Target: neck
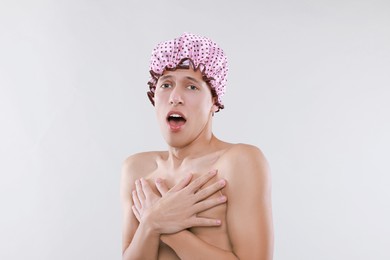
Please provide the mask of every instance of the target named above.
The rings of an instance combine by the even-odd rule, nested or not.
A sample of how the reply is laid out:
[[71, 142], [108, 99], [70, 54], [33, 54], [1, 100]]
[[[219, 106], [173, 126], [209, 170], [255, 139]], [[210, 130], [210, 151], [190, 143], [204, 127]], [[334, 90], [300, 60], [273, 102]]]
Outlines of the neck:
[[169, 154], [168, 161], [172, 170], [178, 169], [186, 164], [186, 163], [210, 153], [210, 150], [213, 150], [213, 147], [217, 144], [218, 140], [212, 133], [210, 130], [205, 133], [200, 134], [197, 138], [190, 143], [183, 147], [169, 147]]

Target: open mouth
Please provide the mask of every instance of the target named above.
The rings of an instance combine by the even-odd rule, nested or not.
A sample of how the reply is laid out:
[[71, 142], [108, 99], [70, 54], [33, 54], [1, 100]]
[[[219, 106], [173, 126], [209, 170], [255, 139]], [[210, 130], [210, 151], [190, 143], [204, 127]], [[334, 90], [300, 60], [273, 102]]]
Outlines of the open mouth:
[[167, 117], [167, 121], [171, 128], [171, 129], [176, 130], [180, 129], [181, 125], [182, 126], [186, 123], [186, 119], [185, 118], [181, 113], [174, 112], [170, 112]]

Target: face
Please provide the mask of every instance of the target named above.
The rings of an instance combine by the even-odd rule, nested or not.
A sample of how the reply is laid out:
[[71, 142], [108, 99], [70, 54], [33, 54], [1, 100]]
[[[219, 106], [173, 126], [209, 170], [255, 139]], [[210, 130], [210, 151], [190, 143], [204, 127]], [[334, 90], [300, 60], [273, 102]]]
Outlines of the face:
[[156, 84], [156, 88], [154, 100], [157, 117], [164, 138], [171, 147], [182, 147], [198, 139], [211, 133], [211, 121], [213, 112], [218, 109], [214, 104], [210, 89], [206, 83], [202, 79], [202, 75], [200, 71], [195, 71], [191, 69], [178, 69], [174, 71], [165, 71]]

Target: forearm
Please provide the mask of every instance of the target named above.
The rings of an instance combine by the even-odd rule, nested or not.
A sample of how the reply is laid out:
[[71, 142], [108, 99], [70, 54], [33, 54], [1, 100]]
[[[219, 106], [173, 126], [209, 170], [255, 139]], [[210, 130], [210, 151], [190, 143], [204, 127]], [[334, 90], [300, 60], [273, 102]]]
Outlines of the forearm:
[[158, 251], [160, 240], [160, 234], [159, 234], [153, 230], [146, 224], [141, 223], [136, 231], [132, 240], [130, 244], [123, 253], [122, 258], [124, 260], [134, 260], [138, 259], [145, 260], [156, 260], [158, 256]]
[[195, 255], [199, 259], [224, 259], [228, 260], [232, 259], [236, 260], [238, 259], [232, 252], [224, 250], [209, 244], [199, 238], [188, 230], [184, 230], [174, 234], [161, 235], [160, 240], [173, 249], [180, 259], [185, 260], [189, 259], [193, 259]]

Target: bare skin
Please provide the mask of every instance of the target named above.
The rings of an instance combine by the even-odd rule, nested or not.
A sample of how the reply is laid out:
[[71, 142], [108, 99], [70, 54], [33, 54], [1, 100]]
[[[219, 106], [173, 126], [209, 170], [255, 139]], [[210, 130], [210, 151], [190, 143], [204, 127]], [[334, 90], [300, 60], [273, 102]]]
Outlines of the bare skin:
[[[256, 147], [244, 144], [230, 144], [217, 139], [211, 132], [212, 115], [216, 108], [207, 85], [203, 82], [199, 71], [187, 70], [178, 70], [166, 73], [168, 77], [160, 79], [157, 85], [164, 87], [157, 89], [155, 98], [156, 112], [163, 135], [169, 146], [169, 150], [164, 152], [149, 152], [132, 155], [124, 162], [122, 170], [121, 193], [124, 213], [123, 234], [123, 259], [194, 259], [194, 255], [199, 259], [272, 259], [273, 247], [273, 231], [271, 201], [271, 181], [267, 162], [261, 151]], [[177, 111], [186, 116], [186, 124], [178, 129], [167, 124], [167, 113], [172, 110]], [[195, 93], [193, 84], [199, 89]]]

